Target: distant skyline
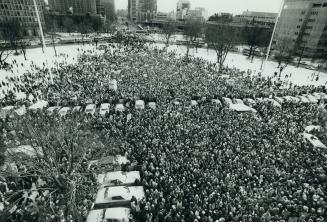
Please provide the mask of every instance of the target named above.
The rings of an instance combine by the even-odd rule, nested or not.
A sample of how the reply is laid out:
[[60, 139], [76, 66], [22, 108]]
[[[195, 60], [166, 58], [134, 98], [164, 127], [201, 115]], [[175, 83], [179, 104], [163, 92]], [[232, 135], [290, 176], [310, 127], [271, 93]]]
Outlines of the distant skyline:
[[[242, 12], [247, 10], [252, 11], [269, 12], [273, 12], [277, 13], [281, 4], [282, 0], [190, 0], [192, 10], [196, 7], [204, 7], [207, 11], [209, 16], [215, 13], [222, 12], [227, 12], [235, 14], [241, 14]], [[158, 6], [158, 12], [167, 12], [176, 11], [176, 7], [178, 0], [157, 0]], [[116, 9], [127, 9], [128, 0], [115, 0]]]

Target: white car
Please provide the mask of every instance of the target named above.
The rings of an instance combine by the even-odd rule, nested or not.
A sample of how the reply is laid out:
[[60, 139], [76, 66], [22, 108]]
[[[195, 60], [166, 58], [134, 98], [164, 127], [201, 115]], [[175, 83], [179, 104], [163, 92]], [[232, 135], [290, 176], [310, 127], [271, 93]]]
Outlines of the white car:
[[67, 114], [71, 109], [70, 107], [64, 107], [60, 109], [59, 114], [61, 116], [66, 116]]
[[138, 201], [139, 201], [144, 198], [145, 198], [145, 195], [143, 186], [129, 186], [131, 187], [123, 186], [116, 186], [114, 187], [108, 187], [98, 190], [93, 208], [94, 209], [102, 209], [115, 207], [130, 206], [131, 201], [133, 197]]
[[244, 104], [245, 104], [252, 107], [252, 106], [256, 105], [256, 103], [253, 99], [249, 98], [245, 98], [244, 100]]
[[277, 102], [281, 104], [284, 103], [284, 99], [280, 97], [274, 97], [274, 98]]
[[34, 111], [39, 110], [37, 109], [42, 109], [48, 106], [48, 102], [43, 100], [39, 100], [41, 101], [38, 101], [34, 104], [29, 107], [28, 109]]
[[212, 103], [220, 106], [222, 105], [221, 101], [218, 99], [212, 99]]
[[108, 103], [103, 103], [102, 105], [101, 103], [99, 114], [103, 116], [107, 114], [105, 113], [109, 113], [110, 109], [109, 111], [110, 107], [110, 104]]
[[52, 106], [54, 107], [49, 107], [47, 110], [47, 114], [50, 115], [54, 114], [53, 113], [61, 108], [60, 106]]
[[315, 97], [311, 95], [306, 95], [306, 99], [307, 97], [308, 99], [311, 103], [318, 103], [318, 99]]
[[191, 100], [191, 106], [197, 106], [198, 104], [199, 103], [195, 100]]
[[301, 101], [303, 103], [310, 103], [309, 99], [304, 96], [298, 96], [298, 97]]
[[234, 103], [237, 104], [244, 105], [244, 102], [240, 99], [234, 99]]
[[99, 166], [97, 167], [106, 166], [121, 166], [121, 165], [130, 163], [126, 156], [117, 155], [115, 156], [109, 156], [101, 158], [102, 159], [94, 160], [90, 161], [88, 165], [88, 169], [89, 169], [93, 166]]
[[113, 79], [109, 81], [109, 89], [112, 90], [117, 91], [118, 87], [117, 84], [117, 80]]
[[85, 109], [85, 113], [88, 114], [94, 115], [96, 111], [96, 105], [94, 104], [90, 104], [88, 105], [87, 105]]
[[154, 102], [149, 102], [148, 105], [150, 108], [155, 110], [156, 108], [156, 103]]
[[26, 108], [24, 104], [23, 106], [22, 106], [14, 111], [14, 113], [18, 115], [19, 116], [25, 115], [26, 113]]
[[115, 108], [116, 113], [117, 112], [121, 112], [125, 111], [125, 108], [123, 104], [117, 104]]
[[122, 172], [124, 171], [116, 171], [114, 172], [108, 172], [103, 174], [99, 174], [97, 177], [97, 181], [99, 185], [104, 187], [113, 186], [123, 186], [121, 185], [127, 186], [134, 185], [137, 180], [139, 181], [141, 180], [140, 176], [140, 172], [138, 171]]
[[135, 108], [141, 110], [145, 108], [145, 104], [143, 100], [136, 100], [135, 103]]
[[126, 207], [117, 207], [115, 208], [111, 208], [95, 210], [91, 210], [88, 215], [86, 221], [87, 222], [128, 222], [130, 217], [130, 209]]
[[12, 106], [5, 106], [7, 107], [3, 107], [0, 112], [0, 118], [4, 118], [3, 119], [7, 117], [7, 115], [10, 115], [14, 109], [16, 107]]
[[233, 103], [231, 99], [229, 98], [224, 97], [222, 98], [224, 102], [228, 107], [232, 105]]

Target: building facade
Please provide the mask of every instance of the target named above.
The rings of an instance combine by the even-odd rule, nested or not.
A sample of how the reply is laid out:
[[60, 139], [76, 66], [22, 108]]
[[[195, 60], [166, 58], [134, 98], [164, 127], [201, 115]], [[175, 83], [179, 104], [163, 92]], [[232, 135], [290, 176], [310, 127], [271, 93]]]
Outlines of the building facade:
[[321, 57], [327, 55], [327, 0], [286, 0], [278, 22], [274, 39], [274, 43], [276, 44], [287, 39], [291, 42], [291, 47], [296, 54], [300, 54], [309, 57]]
[[83, 15], [88, 14], [92, 15], [97, 14], [97, 2], [99, 6], [99, 2], [96, 1], [98, 0], [48, 0], [48, 2], [50, 10], [59, 14], [65, 14], [69, 13], [77, 15]]
[[203, 22], [205, 22], [207, 17], [207, 13], [205, 9], [203, 8], [197, 7], [199, 8], [192, 9], [194, 10], [189, 10], [188, 16], [190, 19], [197, 20]]
[[101, 5], [103, 8], [106, 19], [107, 20], [112, 21], [114, 20], [116, 16], [115, 9], [115, 0], [99, 0], [101, 1]]
[[184, 20], [188, 18], [186, 17], [188, 17], [191, 6], [191, 5], [190, 1], [186, 0], [180, 0], [177, 2], [176, 15], [176, 19], [179, 20]]
[[128, 3], [128, 16], [130, 20], [136, 22], [140, 23], [145, 22], [150, 22], [151, 20], [156, 18], [157, 12], [157, 0], [129, 0]]
[[249, 11], [245, 11], [240, 15], [236, 15], [233, 19], [239, 22], [254, 22], [257, 24], [265, 25], [269, 26], [273, 26], [275, 24], [278, 13], [260, 12]]
[[[14, 19], [18, 20], [21, 24], [23, 28], [23, 35], [28, 36], [35, 36], [39, 35], [39, 28], [36, 13], [33, 2], [33, 0], [2, 0], [0, 3], [0, 29], [4, 22], [9, 20]], [[37, 3], [40, 18], [42, 26], [45, 27], [44, 15], [43, 12], [45, 4], [44, 5], [44, 0], [36, 0], [36, 5]]]

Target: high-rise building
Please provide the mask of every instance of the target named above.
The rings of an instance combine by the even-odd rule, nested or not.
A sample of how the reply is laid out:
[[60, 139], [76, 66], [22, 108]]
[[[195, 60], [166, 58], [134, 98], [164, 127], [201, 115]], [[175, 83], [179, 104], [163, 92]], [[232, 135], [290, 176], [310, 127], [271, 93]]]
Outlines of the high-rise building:
[[138, 22], [148, 22], [155, 18], [157, 13], [157, 0], [129, 0], [128, 3], [128, 12], [129, 18], [131, 21]]
[[197, 7], [199, 8], [192, 9], [194, 10], [189, 10], [188, 14], [188, 18], [190, 18], [194, 20], [199, 20], [197, 21], [205, 22], [207, 15], [207, 13], [205, 9], [203, 8]]
[[[24, 35], [29, 36], [35, 36], [39, 34], [39, 28], [35, 10], [33, 0], [26, 0], [22, 1], [14, 0], [2, 0], [0, 3], [0, 30], [3, 23], [7, 20], [14, 19], [18, 20], [21, 24], [24, 30]], [[35, 0], [38, 7], [38, 10], [42, 26], [45, 27], [44, 16], [43, 12], [44, 8], [44, 0]]]
[[132, 21], [136, 22], [137, 20], [137, 13], [139, 6], [139, 0], [128, 0], [128, 18]]
[[303, 53], [304, 56], [313, 57], [320, 57], [327, 54], [327, 0], [286, 0], [278, 22], [274, 42], [276, 44], [287, 39], [291, 42], [291, 48], [298, 54]]
[[189, 11], [191, 7], [191, 5], [190, 1], [186, 0], [179, 0], [177, 3], [176, 15], [176, 19], [179, 20], [184, 20], [188, 17]]
[[110, 21], [114, 20], [115, 16], [116, 16], [115, 11], [115, 0], [100, 0], [105, 14], [106, 19]]
[[97, 14], [97, 0], [48, 0], [49, 7], [51, 11], [61, 14], [71, 13], [77, 15], [83, 15], [88, 14], [92, 15]]

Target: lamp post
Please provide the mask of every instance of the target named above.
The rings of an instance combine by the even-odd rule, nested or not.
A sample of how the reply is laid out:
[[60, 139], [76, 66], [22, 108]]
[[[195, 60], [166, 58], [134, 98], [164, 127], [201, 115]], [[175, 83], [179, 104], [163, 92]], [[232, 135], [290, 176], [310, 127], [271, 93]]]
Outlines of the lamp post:
[[[45, 50], [46, 52], [46, 46], [44, 36], [42, 25], [40, 19], [38, 8], [36, 2], [36, 0], [33, 0], [35, 10], [38, 23], [41, 36], [42, 42], [42, 44], [44, 49], [43, 54], [44, 52]], [[53, 78], [51, 70], [51, 68], [49, 68], [50, 80], [52, 84], [53, 82]]]
[[[274, 27], [272, 35], [270, 41], [267, 51], [266, 56], [265, 62], [267, 62], [270, 54], [272, 44], [273, 40], [276, 30], [278, 21], [282, 11], [285, 1], [286, 0], [282, 0], [278, 14], [276, 18]], [[265, 63], [264, 66], [265, 68]]]

